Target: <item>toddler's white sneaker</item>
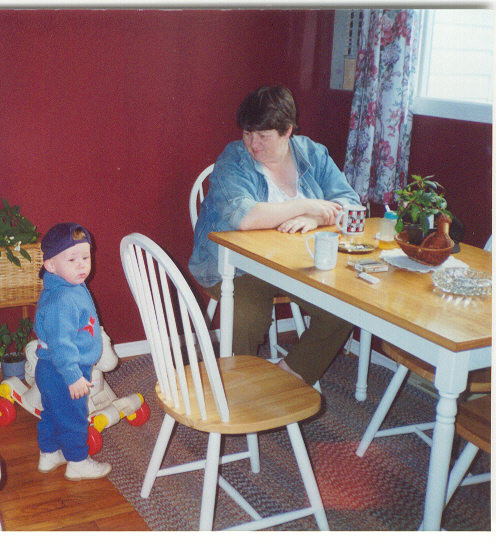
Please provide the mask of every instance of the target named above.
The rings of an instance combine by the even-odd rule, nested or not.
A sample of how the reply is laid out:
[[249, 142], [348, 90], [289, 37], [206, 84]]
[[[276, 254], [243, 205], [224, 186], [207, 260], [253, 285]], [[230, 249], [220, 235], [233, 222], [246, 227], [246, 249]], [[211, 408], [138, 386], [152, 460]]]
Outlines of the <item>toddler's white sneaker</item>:
[[108, 475], [112, 469], [111, 465], [107, 463], [99, 463], [95, 461], [91, 457], [79, 462], [68, 461], [65, 474], [65, 478], [74, 481], [96, 479], [104, 477]]
[[61, 450], [57, 450], [57, 452], [47, 453], [40, 452], [40, 458], [38, 467], [38, 471], [42, 473], [47, 473], [51, 472], [60, 466], [67, 463], [67, 462]]

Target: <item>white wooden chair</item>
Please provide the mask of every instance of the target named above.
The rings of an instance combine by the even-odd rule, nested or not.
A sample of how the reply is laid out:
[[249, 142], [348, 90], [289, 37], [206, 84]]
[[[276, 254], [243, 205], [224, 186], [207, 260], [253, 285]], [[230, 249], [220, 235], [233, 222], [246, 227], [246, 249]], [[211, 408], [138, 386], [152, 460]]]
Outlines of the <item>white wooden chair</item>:
[[[432, 439], [424, 432], [431, 430], [434, 426], [434, 422], [429, 422], [398, 427], [389, 429], [379, 430], [391, 406], [407, 376], [412, 372], [434, 384], [435, 372], [434, 366], [414, 356], [383, 340], [382, 345], [383, 352], [397, 363], [398, 367], [385, 392], [361, 440], [356, 452], [357, 456], [362, 457], [374, 438], [409, 433], [415, 433], [428, 444], [432, 445]], [[467, 390], [470, 393], [489, 393], [491, 389], [491, 368], [472, 371], [469, 375]], [[492, 251], [491, 235], [483, 250]]]
[[[158, 245], [143, 235], [134, 233], [121, 240], [121, 256], [126, 277], [139, 309], [158, 379], [156, 394], [165, 415], [148, 467], [141, 492], [143, 498], [147, 498], [157, 477], [204, 469], [205, 473], [199, 525], [200, 530], [211, 530], [213, 526], [217, 484], [247, 512], [254, 520], [234, 528], [244, 531], [266, 528], [313, 514], [321, 531], [329, 529], [320, 495], [299, 427], [298, 422], [315, 414], [320, 410], [321, 398], [319, 393], [301, 380], [264, 359], [248, 356], [235, 356], [216, 360], [207, 325], [193, 293], [177, 267]], [[285, 426], [286, 425], [310, 504], [307, 508], [262, 519], [250, 504], [219, 474], [219, 465], [250, 457], [252, 472], [260, 472], [257, 432]], [[188, 464], [166, 468], [160, 468], [176, 422], [193, 429], [209, 433], [206, 458]], [[248, 434], [248, 451], [220, 457], [221, 437], [226, 434]], [[178, 327], [181, 326], [184, 337], [185, 355], [182, 351]], [[195, 334], [201, 357], [199, 362], [195, 341]]]
[[[398, 363], [398, 367], [389, 384], [358, 446], [356, 453], [359, 457], [363, 456], [374, 438], [411, 433], [415, 433], [428, 444], [432, 445], [432, 439], [425, 432], [434, 428], [434, 421], [379, 430], [391, 406], [407, 376], [411, 372], [434, 384], [435, 369], [432, 365], [383, 340], [382, 349], [385, 354]], [[467, 390], [471, 393], [489, 393], [491, 389], [491, 368], [472, 371], [469, 375], [469, 382]]]
[[[466, 474], [479, 450], [491, 454], [491, 395], [489, 394], [461, 403], [459, 406], [455, 426], [456, 433], [467, 441], [464, 448], [455, 462], [450, 472], [447, 487], [445, 502], [445, 508], [458, 487], [491, 481], [491, 473], [475, 474]], [[419, 530], [423, 530], [421, 525]]]
[[492, 234], [488, 239], [484, 247], [484, 250], [491, 252], [492, 252]]
[[[281, 346], [277, 343], [277, 328], [276, 305], [283, 304], [290, 304], [293, 318], [298, 336], [299, 338], [305, 329], [305, 323], [298, 305], [290, 301], [289, 297], [281, 296], [274, 297], [274, 305], [272, 313], [272, 323], [269, 329], [269, 338], [270, 354], [273, 359], [286, 356], [288, 352]], [[190, 217], [193, 229], [194, 230], [197, 222], [200, 206], [207, 192], [204, 184], [213, 170], [214, 164], [208, 167], [199, 175], [194, 184], [190, 193], [189, 205]], [[209, 324], [213, 320], [218, 304], [218, 300], [210, 296], [206, 314]]]

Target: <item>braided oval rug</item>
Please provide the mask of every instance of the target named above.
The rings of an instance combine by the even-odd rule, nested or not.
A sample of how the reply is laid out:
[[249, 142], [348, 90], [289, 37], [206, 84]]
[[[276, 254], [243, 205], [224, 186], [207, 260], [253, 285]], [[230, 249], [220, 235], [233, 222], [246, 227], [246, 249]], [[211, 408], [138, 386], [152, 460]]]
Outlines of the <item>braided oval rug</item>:
[[[391, 370], [375, 365], [370, 366], [366, 402], [357, 402], [354, 397], [357, 368], [357, 357], [340, 354], [334, 361], [322, 379], [323, 409], [318, 416], [301, 424], [302, 431], [316, 475], [331, 531], [398, 531], [417, 530], [422, 518], [426, 479], [430, 448], [416, 436], [411, 434], [375, 439], [362, 459], [355, 454], [359, 441], [392, 375]], [[160, 478], [155, 483], [148, 499], [141, 499], [140, 492], [146, 470], [164, 414], [156, 403], [154, 389], [156, 380], [151, 357], [146, 355], [119, 365], [117, 369], [106, 375], [106, 379], [118, 397], [140, 392], [151, 409], [150, 421], [139, 427], [132, 426], [124, 420], [103, 432], [104, 446], [94, 459], [111, 462], [114, 468], [108, 478], [144, 519], [153, 531], [193, 531], [198, 529], [203, 479], [202, 471]], [[306, 498], [287, 433], [284, 429], [259, 434], [261, 473], [253, 475], [246, 460], [223, 466], [221, 474], [264, 516], [306, 506]], [[443, 516], [443, 528], [449, 531], [487, 531], [491, 530], [490, 483], [461, 487], [455, 494]], [[436, 399], [407, 383], [393, 405], [383, 427], [434, 420]], [[207, 434], [177, 425], [163, 465], [205, 458]], [[214, 525], [216, 531], [251, 519], [223, 492], [219, 489]], [[317, 529], [314, 517], [308, 517], [271, 529], [290, 531], [308, 531]], [[246, 437], [232, 436], [225, 439], [224, 453], [246, 450]], [[472, 473], [485, 472], [491, 467], [489, 454], [479, 453], [472, 469]], [[464, 443], [455, 442], [454, 453], [458, 453]]]

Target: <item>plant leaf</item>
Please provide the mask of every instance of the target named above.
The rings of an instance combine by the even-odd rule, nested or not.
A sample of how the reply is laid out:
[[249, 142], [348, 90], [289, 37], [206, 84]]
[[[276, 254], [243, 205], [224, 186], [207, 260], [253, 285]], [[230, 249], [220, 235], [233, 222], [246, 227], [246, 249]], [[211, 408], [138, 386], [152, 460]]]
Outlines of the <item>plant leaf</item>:
[[20, 254], [26, 259], [30, 262], [31, 262], [31, 257], [28, 252], [24, 249], [23, 249], [21, 245], [20, 250]]
[[419, 223], [424, 235], [427, 234], [429, 227], [429, 222], [427, 218], [427, 216], [423, 215], [421, 217], [420, 215]]
[[8, 260], [18, 267], [21, 267], [20, 260], [15, 256], [13, 254], [9, 247], [6, 247], [6, 253]]
[[417, 204], [413, 204], [410, 211], [411, 213], [413, 223], [417, 223], [420, 211], [419, 207]]

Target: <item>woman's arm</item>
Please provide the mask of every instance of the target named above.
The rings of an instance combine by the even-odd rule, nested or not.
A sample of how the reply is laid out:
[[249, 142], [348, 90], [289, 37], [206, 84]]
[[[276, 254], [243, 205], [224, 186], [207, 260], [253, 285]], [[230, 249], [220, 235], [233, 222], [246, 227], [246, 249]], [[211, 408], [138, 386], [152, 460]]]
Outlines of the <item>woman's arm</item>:
[[[306, 231], [313, 229], [319, 225], [327, 225], [334, 224], [337, 214], [342, 208], [340, 204], [333, 202], [323, 200], [311, 199], [298, 199], [285, 202], [277, 203], [258, 202], [245, 216], [240, 223], [240, 230], [266, 229], [273, 228], [282, 228], [281, 231], [295, 232], [306, 225], [315, 224], [313, 227], [307, 227]], [[301, 227], [294, 229], [298, 223]]]

